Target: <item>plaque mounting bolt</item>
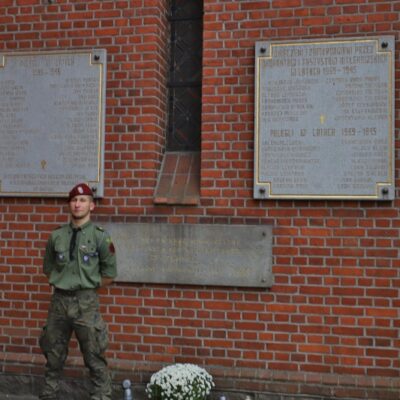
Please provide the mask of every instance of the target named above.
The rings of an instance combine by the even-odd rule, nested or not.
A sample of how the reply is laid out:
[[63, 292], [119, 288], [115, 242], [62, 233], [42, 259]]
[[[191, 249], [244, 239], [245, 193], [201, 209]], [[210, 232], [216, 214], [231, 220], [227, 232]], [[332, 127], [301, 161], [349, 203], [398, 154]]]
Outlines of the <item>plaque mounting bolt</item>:
[[388, 43], [386, 42], [382, 42], [381, 45], [382, 49], [386, 49], [388, 47]]
[[383, 187], [381, 191], [383, 195], [387, 195], [389, 193], [389, 189], [387, 187]]
[[100, 60], [100, 56], [98, 55], [94, 55], [94, 59], [95, 61], [99, 61]]
[[91, 189], [93, 193], [96, 193], [97, 191], [97, 187], [92, 187]]
[[262, 195], [264, 195], [266, 190], [265, 189], [264, 187], [260, 187], [259, 189], [259, 193]]
[[266, 48], [265, 47], [261, 47], [260, 50], [260, 51], [263, 55], [266, 51]]

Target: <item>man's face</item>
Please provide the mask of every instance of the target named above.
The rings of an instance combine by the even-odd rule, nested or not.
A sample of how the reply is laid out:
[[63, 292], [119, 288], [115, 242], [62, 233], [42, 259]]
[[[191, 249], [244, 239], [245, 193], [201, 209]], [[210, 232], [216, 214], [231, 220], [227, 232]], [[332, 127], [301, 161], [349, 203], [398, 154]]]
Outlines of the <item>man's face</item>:
[[90, 213], [94, 208], [94, 203], [92, 197], [87, 195], [77, 195], [70, 200], [69, 205], [71, 214], [73, 219], [77, 221], [88, 220], [90, 217]]

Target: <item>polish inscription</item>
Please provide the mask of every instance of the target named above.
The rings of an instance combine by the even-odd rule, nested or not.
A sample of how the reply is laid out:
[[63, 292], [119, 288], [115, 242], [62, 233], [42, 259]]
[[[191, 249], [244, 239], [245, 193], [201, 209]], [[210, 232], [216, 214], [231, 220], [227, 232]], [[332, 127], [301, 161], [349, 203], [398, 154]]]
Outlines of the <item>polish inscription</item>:
[[126, 223], [111, 223], [104, 226], [111, 235], [118, 255], [118, 276], [115, 281], [124, 282], [130, 282], [224, 286], [249, 287], [269, 287], [273, 286], [272, 263], [272, 226], [268, 225], [259, 226], [188, 224], [148, 224]]
[[288, 43], [278, 42], [256, 43], [256, 99], [255, 136], [256, 144], [254, 198], [347, 198], [389, 200], [394, 198], [393, 105], [394, 101], [393, 78], [393, 67], [394, 41], [393, 37], [377, 38], [357, 38], [329, 41], [312, 41]]
[[66, 196], [71, 187], [81, 181], [88, 182], [96, 190], [96, 194], [101, 196], [103, 189], [102, 176], [104, 124], [104, 93], [106, 53], [103, 49], [92, 52], [47, 52], [0, 54], [0, 196]]

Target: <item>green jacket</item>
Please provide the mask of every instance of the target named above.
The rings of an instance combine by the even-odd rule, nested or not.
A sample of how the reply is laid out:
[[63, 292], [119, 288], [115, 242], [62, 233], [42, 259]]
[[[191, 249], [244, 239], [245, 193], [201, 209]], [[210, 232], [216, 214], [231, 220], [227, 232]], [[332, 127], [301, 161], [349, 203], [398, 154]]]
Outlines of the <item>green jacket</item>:
[[117, 274], [116, 267], [116, 258], [114, 246], [108, 233], [101, 228], [89, 221], [81, 227], [77, 234], [75, 248], [72, 254], [72, 260], [70, 257], [70, 243], [73, 231], [73, 224], [67, 224], [60, 227], [53, 231], [47, 243], [43, 266], [44, 273], [48, 276], [50, 284], [60, 289], [69, 290], [88, 289], [100, 287], [102, 277], [115, 278]]

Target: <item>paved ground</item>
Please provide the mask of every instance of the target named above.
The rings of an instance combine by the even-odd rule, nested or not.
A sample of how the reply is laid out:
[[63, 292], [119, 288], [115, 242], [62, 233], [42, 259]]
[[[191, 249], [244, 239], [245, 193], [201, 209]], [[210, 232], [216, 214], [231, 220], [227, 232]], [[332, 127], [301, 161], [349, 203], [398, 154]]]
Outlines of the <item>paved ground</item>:
[[[30, 395], [16, 395], [0, 393], [0, 400], [39, 400], [39, 398], [38, 396]], [[123, 394], [116, 394], [115, 397], [117, 399], [121, 399], [123, 398]], [[68, 397], [69, 400], [72, 397]], [[138, 400], [137, 396], [135, 400]], [[87, 398], [89, 397], [85, 397], [85, 399]]]

